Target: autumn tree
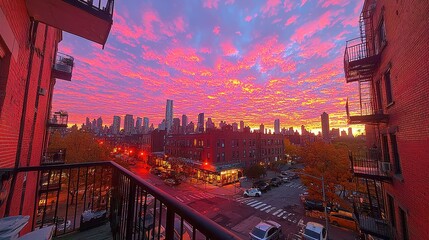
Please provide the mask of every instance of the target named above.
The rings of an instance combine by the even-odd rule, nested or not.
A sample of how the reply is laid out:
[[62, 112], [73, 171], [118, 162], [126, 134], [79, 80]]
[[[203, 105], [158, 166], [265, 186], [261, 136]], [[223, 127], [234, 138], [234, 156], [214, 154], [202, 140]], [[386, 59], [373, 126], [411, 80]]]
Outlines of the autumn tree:
[[264, 167], [258, 164], [255, 164], [244, 170], [245, 175], [249, 178], [258, 178], [266, 173], [266, 171]]
[[[322, 142], [316, 142], [307, 145], [299, 152], [305, 166], [303, 170], [303, 173], [319, 178], [325, 177], [324, 178], [327, 201], [339, 203], [344, 206], [344, 202], [338, 193], [342, 191], [353, 189], [352, 176], [349, 169], [348, 150], [344, 148]], [[302, 174], [301, 178], [305, 186], [307, 186], [310, 198], [321, 200], [323, 199], [322, 194], [322, 185], [321, 181]]]

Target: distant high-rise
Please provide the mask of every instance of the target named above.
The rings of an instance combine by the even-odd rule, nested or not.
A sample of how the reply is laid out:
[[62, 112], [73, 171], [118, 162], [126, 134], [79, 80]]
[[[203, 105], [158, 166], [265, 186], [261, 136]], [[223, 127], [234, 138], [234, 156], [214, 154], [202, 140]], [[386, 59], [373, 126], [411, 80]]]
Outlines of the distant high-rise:
[[145, 117], [143, 119], [143, 132], [146, 133], [149, 131], [149, 118]]
[[95, 131], [97, 127], [97, 123], [96, 119], [93, 119], [91, 126], [92, 131]]
[[200, 113], [198, 116], [197, 131], [198, 132], [202, 133], [203, 131], [204, 133], [204, 113]]
[[127, 114], [126, 115], [124, 121], [124, 131], [125, 135], [131, 135], [133, 131], [134, 125], [134, 120], [133, 115]]
[[245, 125], [244, 127], [244, 121], [240, 121], [240, 131], [243, 132], [244, 130]]
[[353, 137], [353, 132], [351, 127], [349, 127], [348, 130], [348, 135], [349, 137]]
[[180, 132], [180, 119], [178, 118], [173, 118], [173, 124], [170, 130], [170, 133], [175, 134], [179, 134]]
[[235, 122], [231, 124], [232, 126], [232, 128], [234, 132], [238, 131], [238, 124]]
[[89, 117], [86, 117], [86, 120], [85, 125], [88, 130], [91, 129], [91, 123]]
[[113, 123], [112, 132], [114, 135], [118, 135], [120, 131], [120, 128], [121, 120], [120, 116], [114, 116], [113, 119]]
[[103, 128], [103, 122], [101, 117], [99, 117], [96, 121], [96, 130], [95, 130], [97, 133], [102, 132]]
[[187, 116], [183, 114], [182, 117], [182, 133], [185, 134], [187, 133], [186, 128], [188, 124], [188, 118]]
[[166, 107], [165, 124], [165, 129], [167, 130], [167, 134], [170, 130], [173, 122], [173, 100], [171, 100], [167, 99]]
[[330, 131], [329, 124], [329, 115], [325, 112], [324, 111], [321, 115], [322, 134], [323, 139], [328, 140], [330, 139], [329, 132]]
[[158, 130], [162, 130], [166, 129], [166, 125], [165, 120], [164, 118], [160, 124], [158, 124]]
[[340, 137], [340, 129], [338, 128], [332, 128], [331, 133], [332, 138], [336, 138]]
[[213, 122], [211, 118], [208, 118], [207, 122], [206, 123], [206, 131], [210, 129], [214, 129], [215, 128], [215, 124]]
[[191, 121], [186, 127], [187, 130], [185, 131], [188, 133], [194, 133], [194, 131], [195, 127], [193, 122]]
[[304, 125], [301, 125], [301, 135], [306, 135], [307, 134], [307, 130], [306, 130]]
[[220, 130], [221, 129], [227, 125], [226, 121], [220, 121], [219, 126]]
[[274, 122], [274, 134], [280, 134], [280, 120], [278, 119], [277, 118]]
[[259, 132], [263, 134], [264, 134], [264, 129], [265, 131], [264, 124], [261, 124], [260, 127]]
[[136, 133], [141, 133], [142, 131], [141, 132], [143, 120], [141, 117], [137, 117], [136, 119], [136, 123], [135, 128]]

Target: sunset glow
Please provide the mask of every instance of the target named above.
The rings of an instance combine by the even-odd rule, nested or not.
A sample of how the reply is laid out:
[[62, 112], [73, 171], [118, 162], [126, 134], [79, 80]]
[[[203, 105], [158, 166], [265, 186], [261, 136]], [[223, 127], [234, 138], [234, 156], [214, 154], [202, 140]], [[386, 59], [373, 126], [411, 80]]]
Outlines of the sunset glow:
[[230, 123], [242, 121], [255, 129], [261, 122], [271, 129], [276, 118], [280, 119], [281, 127], [306, 125], [307, 129], [320, 129], [320, 114], [325, 111], [330, 115], [331, 127], [346, 127], [345, 105], [347, 97], [351, 100], [358, 97], [357, 86], [353, 84], [346, 84], [344, 79], [343, 60], [345, 41], [359, 35], [358, 20], [363, 1], [341, 0], [261, 1], [215, 0], [193, 1], [157, 1], [117, 0], [115, 4], [114, 22], [111, 33], [104, 50], [98, 45], [65, 32], [59, 51], [72, 55], [75, 59], [72, 82], [58, 80], [55, 87], [53, 110], [63, 109], [69, 112], [69, 122], [82, 124], [87, 116], [91, 119], [101, 116], [106, 124], [111, 124], [113, 115], [131, 114], [142, 117], [148, 117], [155, 127], [165, 116], [166, 99], [174, 99], [174, 118], [186, 114], [195, 123], [199, 112], [204, 112], [206, 117], [211, 117], [217, 126], [222, 119]]

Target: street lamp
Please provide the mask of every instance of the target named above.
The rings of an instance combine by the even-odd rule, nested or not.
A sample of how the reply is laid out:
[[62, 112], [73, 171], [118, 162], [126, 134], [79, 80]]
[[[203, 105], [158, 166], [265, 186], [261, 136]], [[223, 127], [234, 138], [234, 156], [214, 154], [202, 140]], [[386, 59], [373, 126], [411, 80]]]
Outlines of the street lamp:
[[322, 192], [324, 205], [324, 209], [326, 225], [326, 230], [328, 236], [328, 234], [329, 224], [327, 210], [326, 196], [325, 192], [324, 181], [324, 177], [323, 173], [321, 178], [305, 173], [300, 172], [298, 173], [318, 180], [321, 180], [322, 184]]

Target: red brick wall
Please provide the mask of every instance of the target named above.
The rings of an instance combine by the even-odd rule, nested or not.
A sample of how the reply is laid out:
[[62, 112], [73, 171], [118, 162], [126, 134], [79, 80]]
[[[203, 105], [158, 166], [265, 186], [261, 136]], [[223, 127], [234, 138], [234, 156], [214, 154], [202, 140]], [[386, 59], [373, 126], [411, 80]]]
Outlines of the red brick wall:
[[[385, 107], [384, 111], [389, 115], [389, 121], [387, 125], [381, 126], [381, 129], [392, 129], [397, 127], [396, 135], [402, 171], [402, 175], [393, 177], [393, 184], [385, 184], [385, 190], [394, 197], [396, 213], [396, 239], [403, 239], [398, 212], [398, 206], [406, 211], [408, 217], [409, 239], [426, 239], [429, 235], [429, 2], [416, 0], [402, 1], [381, 0], [377, 2], [374, 23], [376, 28], [383, 8], [387, 39], [387, 45], [382, 53], [380, 65], [374, 79], [380, 79], [390, 63], [391, 66], [391, 79], [392, 93], [394, 104], [389, 107]], [[383, 105], [386, 106], [384, 83], [382, 85]], [[392, 151], [389, 156], [393, 157]]]
[[[13, 168], [15, 164], [22, 113], [30, 54], [30, 48], [28, 43], [30, 26], [31, 26], [24, 0], [17, 1], [13, 0], [0, 0], [0, 8], [4, 17], [2, 26], [8, 25], [12, 31], [11, 35], [1, 35], [2, 41], [11, 36], [14, 38], [19, 47], [18, 49], [9, 49], [10, 63], [7, 79], [1, 79], [0, 90], [4, 97], [0, 102], [0, 127], [1, 131], [0, 138], [0, 168]], [[35, 52], [31, 67], [26, 113], [24, 117], [25, 125], [22, 146], [20, 153], [20, 166], [39, 165], [42, 153], [46, 128], [46, 120], [49, 113], [49, 107], [50, 91], [53, 86], [51, 76], [51, 69], [57, 45], [60, 38], [60, 31], [49, 27], [46, 37], [46, 50], [42, 51], [45, 39], [45, 24], [39, 24], [37, 31], [35, 46]], [[23, 204], [22, 214], [32, 216], [37, 183], [35, 174], [28, 174]], [[21, 196], [23, 185], [24, 174], [18, 174], [9, 215], [18, 215], [21, 202]], [[36, 99], [38, 91], [39, 77], [41, 80], [39, 86], [47, 90], [46, 96], [40, 96], [38, 105], [36, 106]], [[3, 216], [5, 209], [5, 203], [0, 208], [0, 216]], [[11, 55], [12, 51], [17, 51], [17, 58]], [[31, 228], [31, 222], [26, 226], [26, 232]], [[39, 71], [43, 60], [43, 70]], [[34, 138], [32, 133], [34, 129]], [[35, 112], [37, 106], [37, 114]]]

